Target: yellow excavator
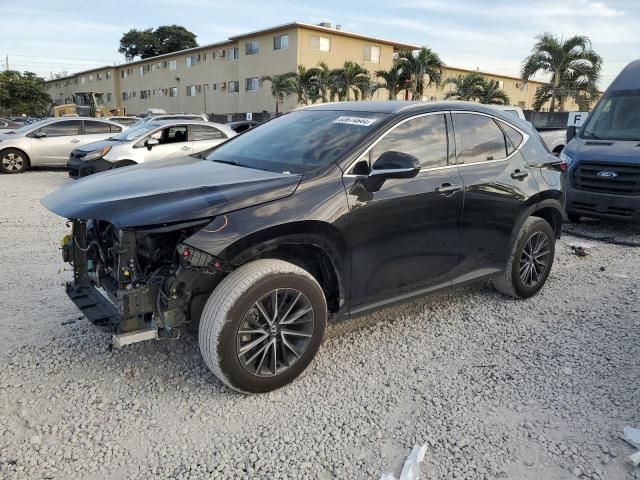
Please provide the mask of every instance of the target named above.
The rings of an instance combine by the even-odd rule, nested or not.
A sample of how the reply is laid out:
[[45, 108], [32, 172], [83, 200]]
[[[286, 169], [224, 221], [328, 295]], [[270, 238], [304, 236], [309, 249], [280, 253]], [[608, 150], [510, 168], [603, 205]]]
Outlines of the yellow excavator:
[[63, 104], [53, 107], [53, 117], [76, 116], [102, 117], [121, 116], [125, 116], [125, 107], [121, 107], [110, 109], [106, 106], [103, 100], [103, 93], [99, 92], [79, 92], [72, 95], [74, 103]]

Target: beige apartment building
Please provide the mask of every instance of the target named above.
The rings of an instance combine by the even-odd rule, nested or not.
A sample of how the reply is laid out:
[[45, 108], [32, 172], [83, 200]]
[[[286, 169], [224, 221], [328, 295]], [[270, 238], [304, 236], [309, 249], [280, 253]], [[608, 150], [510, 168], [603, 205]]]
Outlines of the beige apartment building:
[[[358, 63], [368, 69], [375, 79], [375, 71], [390, 68], [393, 64], [395, 52], [402, 49], [416, 50], [421, 46], [343, 31], [339, 25], [333, 28], [327, 23], [316, 25], [295, 22], [231, 37], [225, 41], [114, 66], [106, 66], [47, 81], [46, 88], [56, 104], [70, 102], [72, 93], [91, 91], [103, 92], [106, 105], [111, 108], [124, 106], [129, 114], [140, 114], [151, 108], [161, 108], [170, 113], [186, 112], [211, 114], [219, 121], [242, 119], [249, 114], [260, 119], [265, 112], [275, 113], [275, 98], [271, 95], [269, 81], [260, 86], [259, 80], [262, 76], [296, 71], [298, 64], [311, 68], [324, 61], [330, 68], [341, 67], [347, 59]], [[480, 72], [487, 77], [498, 81], [510, 97], [513, 105], [530, 108], [539, 82], [530, 82], [524, 86], [518, 78]], [[425, 93], [422, 99], [441, 100], [450, 86], [438, 89], [431, 85]], [[291, 95], [279, 109], [284, 112], [297, 107], [297, 98]], [[444, 77], [468, 74], [468, 70], [447, 67]], [[387, 92], [381, 88], [373, 96], [374, 101], [388, 98]]]

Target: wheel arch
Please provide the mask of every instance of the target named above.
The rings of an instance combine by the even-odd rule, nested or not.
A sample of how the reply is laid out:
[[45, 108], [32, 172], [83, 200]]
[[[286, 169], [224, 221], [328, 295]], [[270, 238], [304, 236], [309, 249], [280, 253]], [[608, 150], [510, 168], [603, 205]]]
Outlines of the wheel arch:
[[344, 237], [337, 228], [327, 222], [310, 220], [293, 222], [269, 227], [250, 234], [236, 241], [225, 249], [221, 256], [234, 268], [254, 260], [269, 258], [284, 260], [297, 265], [311, 273], [321, 285], [325, 294], [329, 311], [336, 314], [345, 303], [345, 265], [346, 245]]
[[564, 218], [563, 213], [564, 209], [559, 198], [540, 198], [534, 203], [522, 211], [516, 221], [511, 236], [510, 245], [514, 245], [521, 228], [527, 218], [533, 216], [545, 219], [551, 226], [557, 239], [560, 238]]

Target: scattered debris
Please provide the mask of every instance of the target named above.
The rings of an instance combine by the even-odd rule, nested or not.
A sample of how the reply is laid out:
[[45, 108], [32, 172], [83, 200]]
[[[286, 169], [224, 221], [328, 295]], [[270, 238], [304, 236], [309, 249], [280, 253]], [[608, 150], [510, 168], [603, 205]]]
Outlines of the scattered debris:
[[[421, 446], [415, 445], [407, 459], [402, 469], [400, 476], [397, 480], [418, 480], [420, 475], [420, 464], [423, 460], [427, 449], [427, 443]], [[396, 480], [392, 473], [387, 473], [381, 476], [380, 480]]]
[[571, 246], [572, 249], [575, 255], [581, 257], [587, 256], [587, 249], [583, 246]]
[[640, 465], [640, 429], [635, 428], [627, 426], [623, 430], [623, 440], [625, 441], [639, 450], [635, 453], [629, 456], [629, 458], [632, 462], [634, 466]]

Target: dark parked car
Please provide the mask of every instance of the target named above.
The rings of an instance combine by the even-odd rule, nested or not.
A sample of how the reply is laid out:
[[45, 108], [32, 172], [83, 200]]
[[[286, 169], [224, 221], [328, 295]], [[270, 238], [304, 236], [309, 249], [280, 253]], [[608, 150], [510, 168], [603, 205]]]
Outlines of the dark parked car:
[[[246, 392], [263, 392], [288, 384], [307, 368], [320, 346], [327, 321], [338, 321], [440, 289], [489, 278], [500, 291], [515, 298], [527, 298], [540, 291], [553, 265], [555, 240], [560, 236], [563, 211], [562, 166], [525, 123], [507, 114], [475, 104], [390, 102], [323, 104], [294, 111], [234, 138], [214, 149], [205, 159], [186, 158], [166, 160], [103, 173], [66, 186], [42, 199], [49, 210], [73, 221], [72, 233], [63, 240], [63, 257], [74, 265], [74, 281], [67, 284], [67, 293], [90, 320], [116, 333], [168, 329], [187, 324], [198, 327], [200, 348], [206, 364], [229, 387]], [[112, 303], [99, 294], [95, 287], [102, 286]]]
[[13, 130], [19, 128], [20, 128], [20, 124], [17, 123], [11, 120], [3, 118], [0, 118], [0, 132], [4, 131]]
[[563, 161], [569, 164], [569, 181], [567, 188], [567, 213], [570, 220], [575, 222], [584, 216], [640, 223], [640, 59], [628, 65], [612, 83], [578, 132], [572, 126], [568, 131], [567, 136], [569, 141], [561, 156]]

